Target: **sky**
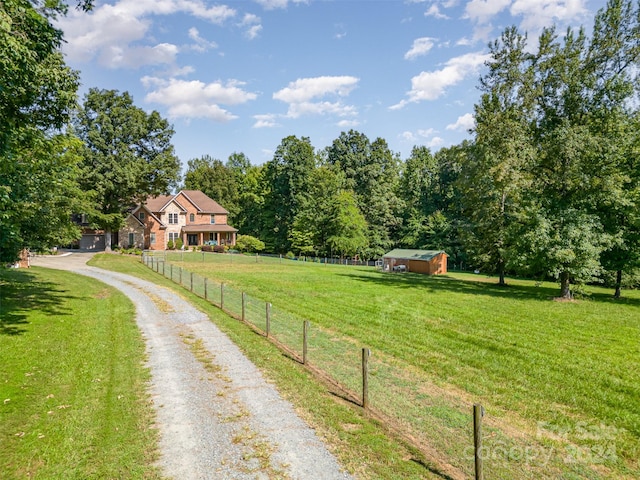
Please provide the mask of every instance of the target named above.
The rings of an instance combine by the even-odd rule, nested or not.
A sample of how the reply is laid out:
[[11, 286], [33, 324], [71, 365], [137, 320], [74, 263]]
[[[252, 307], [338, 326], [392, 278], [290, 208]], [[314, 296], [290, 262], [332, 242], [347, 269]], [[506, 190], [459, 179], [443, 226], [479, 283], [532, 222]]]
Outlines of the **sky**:
[[385, 138], [391, 150], [405, 160], [415, 145], [426, 145], [434, 151], [472, 137], [474, 105], [481, 95], [477, 85], [488, 53], [488, 43], [513, 24], [528, 34], [533, 49], [542, 27], [556, 24], [563, 32], [567, 26], [585, 25], [590, 32], [594, 13], [605, 5], [605, 0], [254, 0], [236, 1], [174, 0], [97, 0], [91, 14], [70, 8], [68, 15], [57, 20], [66, 40], [63, 50], [68, 65], [81, 72], [80, 100], [90, 88], [129, 91], [137, 106], [147, 111], [157, 110], [174, 127], [173, 145], [184, 166], [191, 159], [209, 155], [225, 162], [232, 152], [243, 152], [256, 166], [270, 160], [281, 141], [288, 136], [308, 137], [317, 150], [327, 147], [342, 133], [354, 128], [372, 140]]

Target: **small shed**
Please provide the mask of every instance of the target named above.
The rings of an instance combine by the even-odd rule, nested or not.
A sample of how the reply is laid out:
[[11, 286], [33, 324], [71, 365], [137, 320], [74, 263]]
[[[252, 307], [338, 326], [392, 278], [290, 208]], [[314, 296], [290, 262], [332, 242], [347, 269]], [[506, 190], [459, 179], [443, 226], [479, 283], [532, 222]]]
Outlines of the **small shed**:
[[431, 275], [443, 274], [447, 274], [447, 259], [448, 255], [442, 250], [423, 250], [401, 249], [395, 249], [383, 255], [383, 271], [393, 272], [394, 271], [406, 271]]

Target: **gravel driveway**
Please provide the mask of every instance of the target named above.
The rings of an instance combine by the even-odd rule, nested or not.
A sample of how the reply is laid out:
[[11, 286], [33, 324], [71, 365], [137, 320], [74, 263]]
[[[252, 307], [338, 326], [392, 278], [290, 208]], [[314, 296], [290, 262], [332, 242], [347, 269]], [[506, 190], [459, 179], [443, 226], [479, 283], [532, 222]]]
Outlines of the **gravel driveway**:
[[135, 277], [87, 266], [86, 262], [92, 254], [74, 253], [67, 256], [33, 258], [32, 265], [70, 270], [99, 280], [120, 290], [132, 300], [137, 310], [136, 320], [146, 342], [152, 381], [150, 389], [157, 416], [157, 422], [160, 433], [161, 467], [165, 476], [177, 479], [264, 479], [277, 478], [322, 480], [352, 478], [342, 471], [337, 462], [314, 433], [295, 413], [291, 405], [281, 398], [273, 386], [267, 383], [260, 372], [241, 352], [205, 315], [172, 291]]

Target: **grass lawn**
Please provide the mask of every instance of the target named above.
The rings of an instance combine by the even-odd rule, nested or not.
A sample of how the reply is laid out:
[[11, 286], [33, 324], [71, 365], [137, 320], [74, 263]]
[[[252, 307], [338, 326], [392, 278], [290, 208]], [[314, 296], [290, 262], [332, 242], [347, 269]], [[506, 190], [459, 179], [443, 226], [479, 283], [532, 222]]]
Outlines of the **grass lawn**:
[[[211, 255], [185, 254], [183, 263], [178, 253], [172, 260], [175, 264], [260, 300], [271, 302], [276, 309], [312, 322], [312, 332], [323, 331], [322, 354], [312, 350], [312, 362], [324, 361], [323, 368], [338, 375], [348, 362], [356, 361], [359, 347], [366, 346], [372, 349], [373, 374], [370, 384], [373, 406], [392, 413], [402, 426], [435, 450], [437, 456], [469, 475], [474, 465], [469, 460], [470, 404], [481, 403], [487, 408], [485, 443], [485, 469], [490, 478], [636, 478], [640, 477], [640, 291], [624, 291], [625, 299], [613, 302], [610, 290], [586, 288], [586, 297], [575, 302], [556, 302], [557, 285], [510, 279], [508, 288], [496, 287], [493, 279], [471, 274], [452, 274], [445, 277], [429, 277], [411, 274], [384, 274], [373, 269], [322, 265], [237, 256]], [[354, 348], [348, 361], [341, 354], [347, 344]]]
[[35, 267], [27, 271], [0, 269], [0, 468], [1, 479], [96, 479], [119, 478], [153, 479], [161, 477], [153, 464], [156, 457], [157, 432], [152, 428], [153, 414], [145, 389], [150, 376], [144, 365], [144, 344], [135, 323], [133, 305], [123, 294], [103, 284], [72, 273]]

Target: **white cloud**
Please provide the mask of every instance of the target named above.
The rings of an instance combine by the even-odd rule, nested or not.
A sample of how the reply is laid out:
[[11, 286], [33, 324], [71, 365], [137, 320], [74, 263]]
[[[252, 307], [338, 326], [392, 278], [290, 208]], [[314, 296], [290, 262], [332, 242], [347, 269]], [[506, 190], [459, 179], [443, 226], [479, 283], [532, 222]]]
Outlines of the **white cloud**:
[[241, 27], [246, 27], [245, 35], [250, 41], [256, 38], [262, 30], [261, 18], [253, 14], [246, 13], [242, 21], [239, 25]]
[[424, 138], [428, 138], [435, 134], [435, 133], [439, 133], [435, 130], [436, 129], [430, 128], [426, 129], [419, 129], [417, 132], [419, 136]]
[[305, 78], [290, 82], [287, 87], [273, 94], [273, 98], [288, 103], [304, 102], [317, 97], [321, 97], [330, 94], [341, 96], [347, 96], [356, 86], [359, 80], [358, 78], [350, 76], [321, 76], [319, 77]]
[[[130, 46], [134, 42], [144, 42], [148, 36], [152, 23], [152, 17], [183, 13], [216, 24], [221, 24], [236, 14], [235, 10], [223, 5], [209, 7], [201, 0], [121, 0], [113, 4], [98, 5], [90, 13], [80, 12], [76, 9], [70, 9], [69, 14], [59, 19], [56, 24], [64, 31], [66, 42], [62, 48], [70, 61], [88, 62], [97, 57], [103, 66], [114, 68], [121, 67], [136, 67], [158, 63], [158, 54], [163, 48], [148, 41], [151, 45]], [[139, 53], [147, 49], [155, 49], [148, 61]], [[128, 58], [136, 58], [139, 63], [131, 63]], [[129, 49], [138, 51], [129, 53]], [[164, 48], [165, 59], [167, 52]]]
[[405, 53], [404, 58], [408, 60], [412, 60], [419, 56], [426, 55], [430, 51], [434, 44], [434, 39], [429, 37], [423, 37], [415, 39], [412, 46], [410, 50]]
[[142, 82], [146, 88], [156, 88], [145, 96], [145, 101], [152, 103], [157, 103], [168, 107], [168, 115], [172, 118], [207, 118], [217, 121], [228, 121], [238, 117], [219, 106], [221, 105], [235, 105], [245, 103], [257, 98], [257, 94], [241, 89], [244, 83], [236, 80], [230, 80], [225, 84], [219, 81], [206, 84], [200, 81], [190, 81], [173, 79], [167, 80], [156, 77], [143, 77]]
[[217, 42], [209, 41], [201, 37], [199, 32], [197, 28], [191, 27], [188, 32], [189, 38], [193, 40], [195, 44], [191, 46], [191, 49], [200, 52], [205, 52], [212, 48], [217, 48]]
[[404, 141], [413, 142], [417, 139], [416, 138], [413, 133], [409, 131], [406, 131], [399, 135]]
[[171, 44], [164, 43], [149, 47], [151, 46], [122, 48], [117, 46], [108, 47], [102, 51], [99, 60], [102, 65], [109, 68], [137, 68], [141, 65], [149, 65], [174, 64], [178, 51], [178, 47]]
[[440, 146], [444, 143], [444, 139], [440, 138], [442, 137], [434, 137], [427, 143], [427, 147], [431, 148], [432, 149]]
[[328, 114], [342, 117], [358, 115], [355, 106], [343, 104], [341, 100], [335, 101], [320, 100], [325, 96], [337, 97], [346, 97], [357, 85], [359, 78], [348, 76], [320, 76], [322, 77], [305, 78], [290, 82], [288, 86], [274, 93], [273, 98], [289, 104], [286, 116], [290, 118], [297, 118], [304, 115], [324, 115]]
[[522, 16], [521, 28], [526, 31], [537, 31], [548, 25], [570, 21], [574, 21], [584, 15], [587, 11], [584, 4], [584, 0], [515, 0], [510, 9], [511, 16]]
[[272, 114], [263, 114], [261, 115], [254, 115], [253, 117], [256, 121], [252, 128], [272, 128], [280, 125], [276, 122], [276, 116]]
[[432, 4], [429, 8], [424, 14], [424, 15], [428, 17], [431, 16], [437, 19], [448, 19], [451, 17], [449, 17], [445, 14], [441, 13], [438, 5], [436, 4]]
[[490, 20], [502, 11], [506, 9], [510, 6], [512, 0], [470, 0], [465, 7], [465, 17], [470, 19], [475, 22], [482, 24], [490, 22]]
[[[259, 4], [265, 9], [268, 10], [279, 9], [283, 9], [287, 7], [290, 1], [290, 0], [254, 0]], [[301, 3], [308, 3], [308, 0], [291, 0], [292, 3], [296, 4]]]
[[423, 72], [412, 78], [411, 82], [412, 86], [411, 90], [407, 92], [408, 98], [390, 107], [393, 110], [401, 109], [408, 104], [428, 100], [434, 100], [440, 97], [446, 93], [446, 89], [461, 82], [468, 75], [476, 73], [479, 69], [489, 57], [487, 54], [483, 54], [479, 52], [475, 52], [452, 58], [448, 61], [442, 69], [430, 72]]
[[356, 127], [361, 123], [356, 120], [342, 120], [337, 123], [337, 127], [344, 128], [352, 128]]
[[446, 130], [467, 131], [475, 127], [475, 119], [472, 113], [467, 113], [457, 118], [455, 123], [446, 126]]

